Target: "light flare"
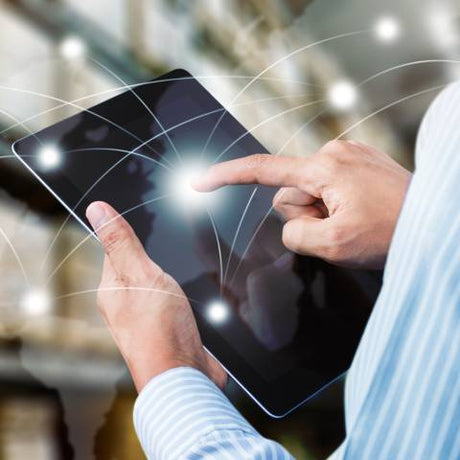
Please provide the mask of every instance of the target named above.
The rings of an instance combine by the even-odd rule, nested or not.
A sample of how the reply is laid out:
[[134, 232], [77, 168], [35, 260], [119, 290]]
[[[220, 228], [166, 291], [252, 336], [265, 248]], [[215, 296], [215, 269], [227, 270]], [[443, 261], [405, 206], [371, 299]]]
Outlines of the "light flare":
[[86, 46], [84, 42], [81, 38], [74, 36], [69, 36], [62, 40], [59, 46], [59, 51], [62, 57], [69, 60], [73, 60], [78, 59], [82, 57], [86, 54]]
[[213, 302], [207, 307], [206, 312], [206, 316], [209, 322], [215, 325], [217, 325], [225, 323], [229, 317], [230, 313], [228, 305], [221, 301], [222, 300], [218, 300]]
[[41, 316], [49, 312], [51, 308], [51, 298], [48, 292], [44, 290], [40, 289], [32, 289], [23, 296], [20, 301], [20, 307], [23, 312], [24, 313], [29, 316]]
[[38, 154], [38, 159], [42, 168], [46, 170], [53, 169], [57, 167], [61, 162], [61, 153], [58, 148], [52, 145], [42, 146]]
[[358, 96], [357, 90], [355, 85], [348, 81], [344, 80], [335, 83], [331, 86], [328, 92], [328, 97], [329, 103], [333, 109], [340, 111], [350, 110], [355, 104]]
[[400, 34], [400, 26], [398, 22], [395, 18], [391, 17], [382, 17], [376, 22], [374, 31], [376, 36], [381, 42], [388, 43], [394, 42], [398, 38]]

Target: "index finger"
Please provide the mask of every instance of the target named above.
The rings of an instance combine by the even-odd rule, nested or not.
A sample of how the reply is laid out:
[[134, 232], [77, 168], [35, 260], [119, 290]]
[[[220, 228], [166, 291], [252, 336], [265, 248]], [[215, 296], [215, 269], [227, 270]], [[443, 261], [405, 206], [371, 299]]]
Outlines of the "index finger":
[[309, 184], [313, 186], [315, 180], [314, 173], [317, 168], [312, 160], [308, 158], [275, 156], [268, 154], [256, 154], [245, 157], [216, 164], [209, 168], [203, 176], [193, 181], [193, 187], [198, 191], [205, 192], [212, 191], [225, 185], [248, 184], [258, 184], [270, 186], [285, 187], [299, 187], [300, 184]]

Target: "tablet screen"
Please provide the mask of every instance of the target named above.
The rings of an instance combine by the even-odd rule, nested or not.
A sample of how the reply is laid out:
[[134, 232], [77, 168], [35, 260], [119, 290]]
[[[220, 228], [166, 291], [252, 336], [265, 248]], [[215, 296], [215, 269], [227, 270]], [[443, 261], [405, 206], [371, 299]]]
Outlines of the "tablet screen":
[[190, 189], [190, 179], [212, 163], [266, 151], [256, 138], [241, 125], [194, 79], [185, 71], [175, 71], [151, 82], [139, 85], [101, 104], [16, 143], [15, 151], [66, 206], [86, 225], [85, 208], [93, 200], [105, 200], [121, 213], [133, 227], [150, 256], [179, 282], [190, 300], [205, 345], [243, 385], [254, 393], [267, 391], [256, 388], [263, 385], [274, 390], [280, 385], [303, 385], [304, 393], [313, 393], [348, 368], [380, 286], [380, 274], [337, 268], [318, 259], [298, 256], [286, 250], [281, 241], [283, 221], [271, 207], [275, 189], [255, 185], [226, 187], [210, 194], [201, 194]]

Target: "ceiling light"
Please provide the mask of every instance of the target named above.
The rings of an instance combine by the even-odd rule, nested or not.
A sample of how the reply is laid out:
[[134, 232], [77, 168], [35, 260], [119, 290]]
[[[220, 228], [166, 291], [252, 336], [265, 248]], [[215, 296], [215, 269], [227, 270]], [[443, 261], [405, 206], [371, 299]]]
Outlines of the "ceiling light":
[[383, 42], [389, 43], [395, 41], [399, 37], [400, 33], [400, 28], [399, 24], [397, 20], [391, 17], [382, 17], [376, 22], [375, 29], [375, 33], [378, 39]]

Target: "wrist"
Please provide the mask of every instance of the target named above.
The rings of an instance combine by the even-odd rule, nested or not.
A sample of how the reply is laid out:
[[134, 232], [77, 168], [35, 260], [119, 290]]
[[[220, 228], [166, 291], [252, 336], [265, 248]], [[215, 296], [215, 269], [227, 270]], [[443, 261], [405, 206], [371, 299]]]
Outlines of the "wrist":
[[139, 394], [145, 386], [154, 378], [172, 369], [182, 367], [193, 367], [186, 363], [176, 360], [160, 359], [156, 356], [149, 359], [141, 359], [138, 357], [131, 359], [125, 359], [135, 386]]
[[147, 347], [145, 346], [131, 347], [129, 353], [122, 353], [129, 370], [137, 391], [140, 392], [151, 379], [173, 368], [184, 367], [193, 368], [206, 374], [204, 367], [206, 367], [200, 358], [191, 356], [184, 355], [178, 350], [170, 350], [169, 352], [164, 350], [156, 351], [159, 347]]

